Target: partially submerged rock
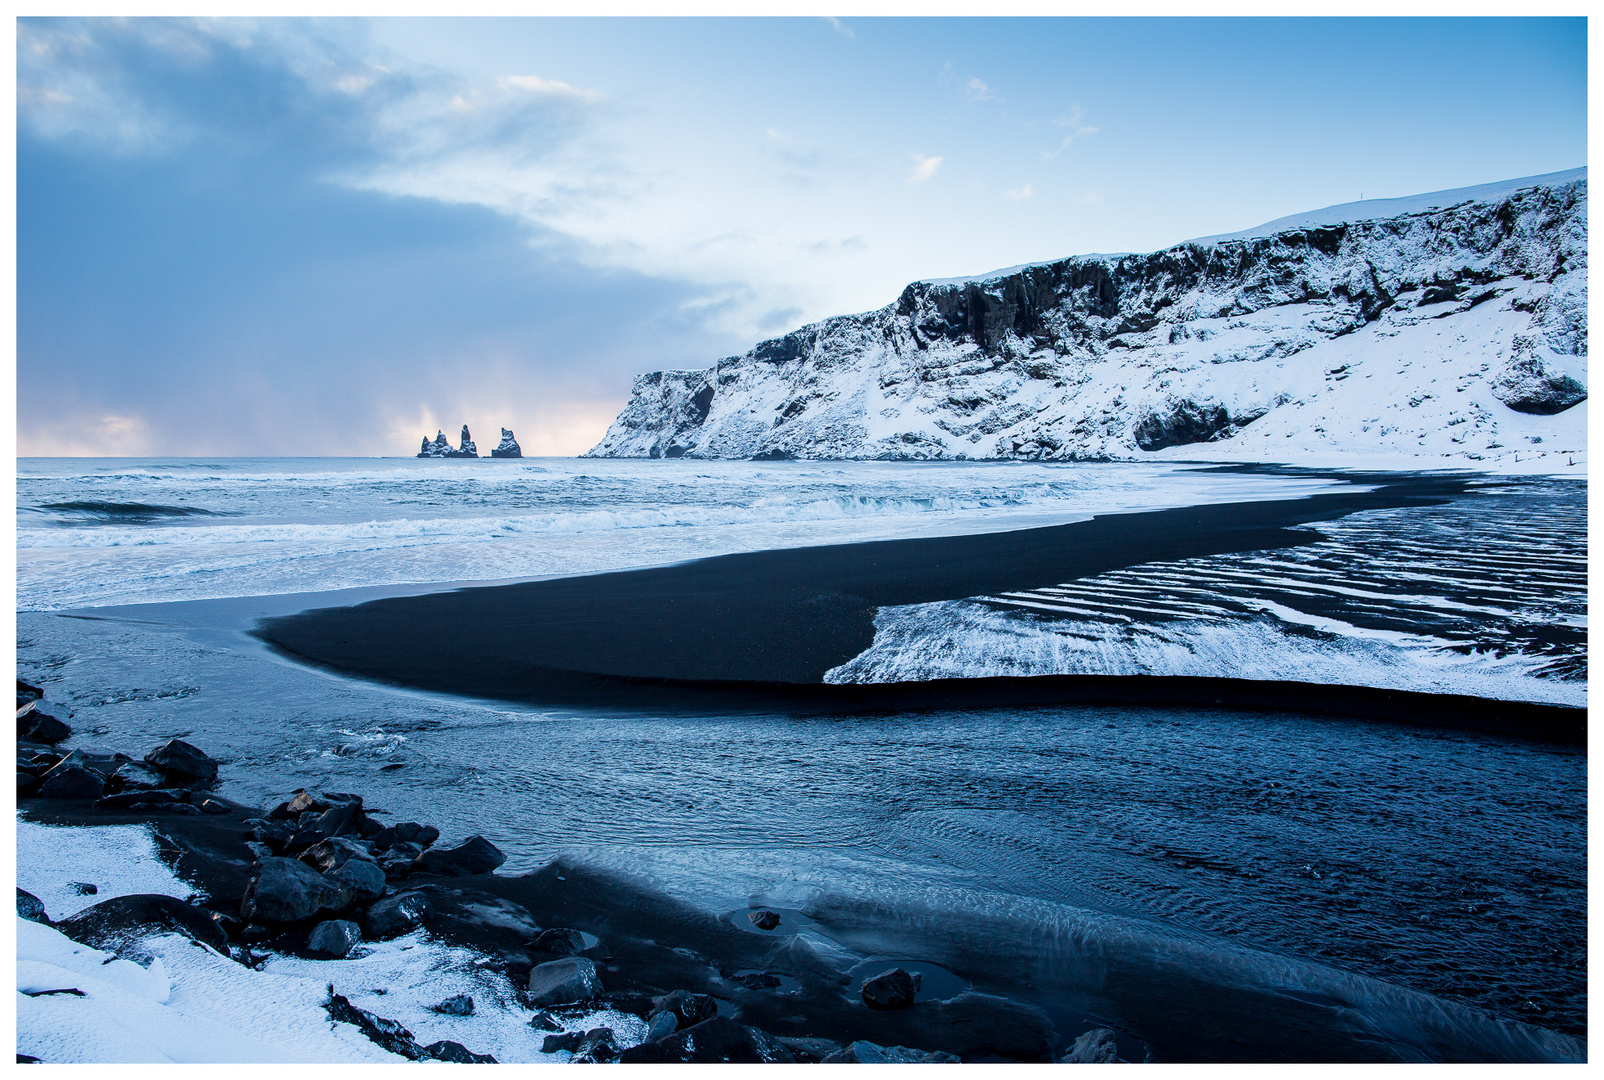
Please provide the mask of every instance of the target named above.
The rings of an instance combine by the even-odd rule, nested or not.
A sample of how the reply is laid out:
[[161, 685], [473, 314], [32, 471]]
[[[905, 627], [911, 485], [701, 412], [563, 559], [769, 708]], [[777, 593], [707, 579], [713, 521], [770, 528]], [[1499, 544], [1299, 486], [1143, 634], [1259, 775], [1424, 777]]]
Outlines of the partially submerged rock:
[[914, 1004], [915, 997], [921, 986], [921, 976], [916, 973], [912, 974], [900, 968], [895, 968], [864, 981], [860, 991], [863, 1002], [872, 1009], [886, 1010], [905, 1009]]
[[211, 782], [217, 778], [218, 762], [192, 745], [179, 739], [173, 739], [149, 753], [144, 758], [146, 764], [163, 775], [184, 782]]
[[960, 1059], [955, 1055], [941, 1051], [924, 1051], [902, 1046], [886, 1046], [863, 1040], [859, 1040], [840, 1050], [822, 1058], [822, 1063], [830, 1064], [843, 1063], [868, 1064], [914, 1064], [959, 1063]]
[[620, 1061], [627, 1063], [794, 1063], [796, 1059], [789, 1049], [765, 1032], [745, 1026], [727, 1017], [715, 1016], [691, 1027], [622, 1051]]
[[422, 892], [407, 892], [378, 901], [368, 908], [364, 917], [364, 924], [370, 938], [374, 940], [385, 940], [400, 936], [422, 926], [434, 914], [428, 899]]
[[456, 848], [428, 850], [418, 857], [413, 866], [413, 871], [444, 876], [467, 876], [489, 873], [506, 861], [506, 856], [485, 838], [476, 835], [468, 839]]

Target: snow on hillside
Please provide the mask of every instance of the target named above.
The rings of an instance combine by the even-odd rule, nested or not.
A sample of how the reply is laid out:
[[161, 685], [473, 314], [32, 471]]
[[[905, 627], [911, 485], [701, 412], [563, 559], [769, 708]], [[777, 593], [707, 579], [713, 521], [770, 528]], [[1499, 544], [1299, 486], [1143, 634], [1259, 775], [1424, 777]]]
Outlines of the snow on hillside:
[[636, 379], [633, 396], [591, 455], [625, 457], [1130, 460], [1201, 459], [1582, 473], [1585, 469], [1586, 325], [1586, 175], [1583, 169], [1449, 192], [1332, 207], [1145, 255], [1089, 255], [995, 272], [982, 278], [913, 283], [886, 309], [814, 323], [705, 370], [651, 372]]

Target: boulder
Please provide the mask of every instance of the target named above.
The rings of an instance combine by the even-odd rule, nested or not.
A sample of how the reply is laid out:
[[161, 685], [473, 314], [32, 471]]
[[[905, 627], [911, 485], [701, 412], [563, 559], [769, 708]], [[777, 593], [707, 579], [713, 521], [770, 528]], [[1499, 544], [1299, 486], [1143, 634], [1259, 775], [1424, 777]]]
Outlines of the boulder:
[[1067, 1054], [1061, 1059], [1061, 1063], [1113, 1063], [1118, 1062], [1115, 1032], [1107, 1028], [1097, 1028], [1086, 1032], [1079, 1036]]
[[790, 1051], [799, 1063], [816, 1064], [843, 1050], [841, 1044], [829, 1039], [816, 1037], [776, 1036], [776, 1040]]
[[561, 1021], [550, 1012], [546, 1010], [538, 1010], [529, 1021], [529, 1026], [537, 1030], [560, 1032], [564, 1029]]
[[1513, 411], [1534, 415], [1553, 415], [1564, 411], [1587, 399], [1587, 389], [1572, 377], [1560, 371], [1550, 370], [1535, 353], [1517, 349], [1517, 354], [1490, 379], [1490, 387], [1494, 396]]
[[609, 1063], [618, 1061], [621, 1051], [613, 1031], [606, 1027], [599, 1027], [587, 1031], [579, 1045], [572, 1054], [571, 1063]]
[[646, 1041], [651, 1041], [665, 1037], [675, 1032], [678, 1028], [677, 1018], [673, 1012], [665, 1010], [654, 1013], [649, 1017]]
[[424, 852], [414, 863], [413, 871], [444, 876], [466, 876], [489, 873], [506, 861], [506, 856], [492, 844], [481, 836], [473, 836], [454, 849], [432, 849]]
[[19, 797], [23, 797], [32, 792], [38, 781], [37, 775], [19, 768], [17, 772], [17, 793]]
[[56, 928], [70, 938], [98, 949], [126, 954], [140, 940], [158, 933], [178, 933], [226, 957], [229, 953], [227, 936], [209, 911], [174, 897], [160, 894], [136, 894], [110, 898], [57, 923]]
[[455, 995], [431, 1007], [432, 1011], [443, 1015], [464, 1016], [474, 1015], [474, 1001], [470, 995]]
[[184, 782], [209, 782], [216, 779], [219, 763], [195, 747], [181, 740], [174, 739], [145, 755], [145, 763], [165, 776]]
[[21, 888], [17, 888], [17, 913], [21, 918], [50, 926], [50, 921], [41, 902], [37, 897]]
[[371, 861], [353, 858], [330, 871], [324, 876], [349, 888], [357, 903], [364, 903], [382, 898], [385, 890], [386, 878], [384, 871]]
[[116, 786], [122, 793], [165, 789], [169, 783], [166, 778], [143, 764], [132, 762], [122, 763], [108, 778], [108, 784]]
[[17, 718], [17, 737], [33, 742], [53, 745], [61, 742], [71, 736], [72, 730], [68, 724], [50, 713], [36, 707], [24, 716]]
[[201, 812], [207, 814], [222, 815], [231, 813], [230, 808], [224, 803], [216, 799], [207, 798], [200, 801], [198, 808]]
[[620, 1056], [623, 1063], [794, 1063], [796, 1059], [787, 1048], [765, 1032], [750, 1028], [726, 1017], [717, 1016], [674, 1034], [624, 1050]]
[[104, 778], [97, 772], [78, 765], [63, 762], [52, 769], [41, 779], [36, 795], [44, 798], [99, 799], [106, 788]]
[[433, 910], [426, 896], [419, 892], [407, 892], [375, 902], [368, 908], [364, 918], [364, 925], [369, 937], [374, 940], [387, 940], [409, 932], [423, 925], [433, 916]]
[[468, 1050], [460, 1043], [449, 1040], [440, 1040], [423, 1048], [424, 1053], [433, 1060], [444, 1062], [471, 1064], [479, 1063], [498, 1064], [497, 1059], [488, 1054], [476, 1054]]
[[569, 956], [578, 955], [584, 951], [586, 946], [581, 931], [565, 928], [552, 928], [543, 931], [531, 941], [529, 948], [534, 951], [547, 953], [559, 956]]
[[873, 1009], [886, 1010], [904, 1009], [911, 1006], [921, 985], [921, 975], [911, 974], [900, 968], [894, 968], [863, 982], [860, 992], [862, 999], [866, 1005]]
[[439, 836], [438, 829], [415, 822], [404, 822], [385, 827], [371, 837], [375, 852], [393, 848], [400, 844], [418, 844], [418, 854], [431, 845]]
[[571, 1052], [576, 1051], [584, 1040], [585, 1032], [571, 1031], [547, 1036], [543, 1039], [541, 1053]]
[[328, 837], [338, 837], [348, 833], [354, 833], [356, 824], [362, 816], [362, 808], [359, 802], [338, 804], [325, 811], [311, 824], [312, 828]]
[[384, 1049], [414, 1061], [425, 1059], [429, 1056], [425, 1049], [417, 1044], [409, 1030], [399, 1023], [355, 1007], [344, 996], [335, 993], [331, 984], [328, 988], [329, 1000], [323, 1005], [332, 1020], [355, 1025], [367, 1038]]
[[337, 868], [353, 858], [369, 862], [375, 861], [370, 852], [361, 844], [346, 838], [330, 838], [319, 842], [308, 849], [299, 856], [301, 860], [321, 872], [327, 872]]
[[534, 1008], [585, 1001], [600, 995], [603, 988], [593, 961], [583, 957], [568, 957], [535, 966], [530, 972], [526, 1002]]
[[80, 882], [71, 882], [68, 887], [77, 895], [98, 895], [98, 888], [94, 883]]
[[155, 803], [140, 801], [128, 808], [128, 813], [139, 814], [164, 813], [185, 816], [199, 816], [204, 812], [198, 807], [183, 803]]
[[960, 1059], [954, 1055], [943, 1051], [924, 1051], [902, 1046], [885, 1046], [861, 1040], [821, 1059], [822, 1063], [887, 1064], [914, 1064], [959, 1063]]
[[521, 458], [521, 448], [515, 439], [514, 434], [510, 429], [500, 428], [500, 442], [491, 452], [491, 458]]
[[759, 929], [765, 931], [772, 930], [779, 926], [781, 918], [778, 913], [767, 910], [751, 911], [748, 915], [749, 921]]
[[685, 1029], [718, 1015], [717, 1001], [709, 995], [676, 990], [660, 999], [657, 1008], [649, 1015], [648, 1020], [661, 1013], [669, 1013], [676, 1018], [676, 1029]]
[[313, 953], [342, 959], [348, 956], [362, 939], [361, 931], [357, 924], [348, 920], [335, 919], [325, 921], [317, 925], [308, 937], [307, 950]]
[[353, 893], [348, 885], [316, 872], [298, 860], [272, 856], [257, 863], [241, 905], [241, 915], [244, 920], [283, 923], [298, 922], [313, 917], [321, 911], [339, 911], [350, 903]]

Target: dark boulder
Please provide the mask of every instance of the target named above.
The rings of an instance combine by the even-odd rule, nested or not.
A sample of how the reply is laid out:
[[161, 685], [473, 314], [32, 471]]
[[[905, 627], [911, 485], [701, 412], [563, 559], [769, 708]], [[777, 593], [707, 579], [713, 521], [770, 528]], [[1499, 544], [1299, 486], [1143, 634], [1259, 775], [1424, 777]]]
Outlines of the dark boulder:
[[173, 897], [159, 894], [138, 894], [110, 898], [55, 924], [61, 932], [72, 939], [99, 949], [127, 954], [131, 945], [146, 937], [162, 933], [178, 933], [226, 957], [229, 953], [227, 936], [209, 911]]
[[336, 919], [322, 922], [308, 935], [307, 950], [311, 953], [344, 959], [362, 940], [360, 929], [357, 924], [348, 920]]
[[551, 1035], [547, 1035], [542, 1042], [541, 1053], [567, 1052], [571, 1053], [577, 1050], [585, 1037], [585, 1032], [572, 1031]]
[[794, 1063], [796, 1059], [787, 1048], [765, 1032], [750, 1028], [726, 1017], [713, 1017], [685, 1030], [624, 1050], [619, 1059], [625, 1063]]
[[568, 957], [535, 966], [530, 973], [526, 1001], [532, 1007], [537, 1008], [589, 1000], [600, 994], [603, 988], [593, 961], [583, 957]]
[[455, 995], [431, 1007], [431, 1011], [444, 1015], [463, 1016], [469, 1016], [474, 1014], [474, 1002], [472, 997], [468, 995]]
[[145, 763], [165, 776], [184, 782], [209, 782], [215, 780], [218, 772], [218, 763], [196, 747], [181, 740], [174, 739], [145, 755]]
[[108, 778], [108, 784], [123, 792], [147, 791], [165, 789], [169, 782], [165, 777], [140, 763], [129, 762], [121, 764]]
[[224, 815], [232, 812], [226, 804], [216, 799], [207, 798], [200, 801], [197, 808], [204, 814]]
[[653, 1011], [651, 1016], [666, 1012], [672, 1014], [676, 1019], [678, 1029], [685, 1029], [718, 1015], [717, 1001], [710, 996], [682, 990], [676, 990], [664, 996]]
[[352, 840], [345, 838], [331, 838], [323, 840], [309, 848], [299, 856], [301, 860], [321, 872], [327, 872], [337, 868], [353, 858], [373, 863], [373, 857], [366, 847]]
[[425, 924], [434, 914], [428, 899], [422, 892], [407, 892], [375, 902], [368, 908], [364, 918], [364, 926], [371, 940], [386, 940], [403, 935]]
[[559, 1032], [563, 1030], [563, 1026], [560, 1020], [547, 1010], [538, 1010], [529, 1021], [529, 1026], [537, 1030]]
[[423, 1051], [431, 1059], [442, 1062], [472, 1064], [482, 1063], [497, 1064], [497, 1059], [488, 1054], [476, 1054], [466, 1049], [462, 1044], [449, 1040], [441, 1040], [424, 1047]]
[[415, 861], [413, 871], [444, 876], [468, 876], [489, 873], [506, 861], [506, 856], [492, 844], [481, 836], [473, 836], [454, 849], [433, 849], [426, 851]]
[[51, 922], [42, 903], [37, 897], [21, 888], [17, 888], [17, 913], [21, 918], [50, 926]]
[[818, 1037], [777, 1036], [775, 1040], [790, 1050], [798, 1063], [813, 1064], [819, 1063], [844, 1049], [840, 1044], [832, 1040]]
[[560, 956], [572, 956], [581, 954], [586, 947], [582, 933], [576, 930], [565, 928], [552, 928], [543, 931], [531, 942], [529, 948], [534, 951]]
[[328, 837], [338, 837], [348, 833], [354, 833], [356, 824], [362, 816], [363, 811], [360, 802], [356, 803], [343, 803], [332, 806], [318, 817], [311, 827]]
[[36, 795], [46, 798], [84, 799], [99, 799], [106, 788], [104, 779], [99, 773], [81, 766], [63, 762], [52, 769], [41, 779]]
[[324, 910], [339, 911], [349, 904], [353, 894], [348, 885], [318, 873], [298, 860], [280, 857], [271, 857], [258, 862], [240, 907], [243, 920], [282, 923], [298, 922], [312, 917]]
[[571, 1063], [609, 1063], [618, 1061], [621, 1053], [614, 1032], [608, 1027], [600, 1027], [587, 1031], [572, 1056]]
[[126, 811], [138, 804], [155, 805], [185, 802], [189, 793], [183, 790], [161, 789], [125, 791], [102, 797], [95, 802], [94, 809], [106, 811]]
[[183, 816], [199, 816], [204, 812], [198, 807], [184, 803], [153, 803], [145, 801], [140, 801], [128, 808], [128, 813], [141, 814], [162, 813]]
[[72, 728], [61, 719], [36, 707], [26, 715], [17, 719], [17, 738], [33, 742], [53, 745], [61, 742], [71, 736]]
[[779, 926], [781, 918], [778, 913], [767, 910], [759, 910], [748, 913], [748, 920], [759, 929], [765, 931], [772, 930]]
[[327, 873], [326, 877], [348, 888], [358, 903], [365, 903], [381, 898], [385, 892], [386, 878], [384, 871], [372, 862], [360, 859], [351, 859]]
[[417, 1044], [411, 1032], [399, 1023], [355, 1007], [344, 996], [335, 993], [331, 984], [328, 988], [329, 1000], [323, 1005], [332, 1020], [355, 1025], [371, 1041], [388, 1051], [415, 1061], [429, 1057], [425, 1049]]
[[865, 1004], [873, 1009], [886, 1010], [905, 1009], [914, 1004], [915, 997], [921, 986], [921, 975], [911, 974], [900, 968], [894, 968], [863, 982], [860, 993]]
[[68, 887], [77, 895], [98, 895], [98, 887], [92, 883], [82, 882], [71, 882]]

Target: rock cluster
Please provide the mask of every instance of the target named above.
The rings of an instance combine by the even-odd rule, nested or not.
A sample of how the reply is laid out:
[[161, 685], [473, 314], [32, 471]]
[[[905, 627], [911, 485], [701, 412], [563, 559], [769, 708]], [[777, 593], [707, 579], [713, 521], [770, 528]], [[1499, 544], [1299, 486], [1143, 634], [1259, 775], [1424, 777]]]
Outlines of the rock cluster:
[[478, 458], [476, 445], [471, 438], [468, 427], [465, 423], [461, 429], [460, 444], [457, 448], [453, 448], [442, 431], [438, 431], [433, 442], [424, 436], [420, 451], [416, 456], [420, 458]]

